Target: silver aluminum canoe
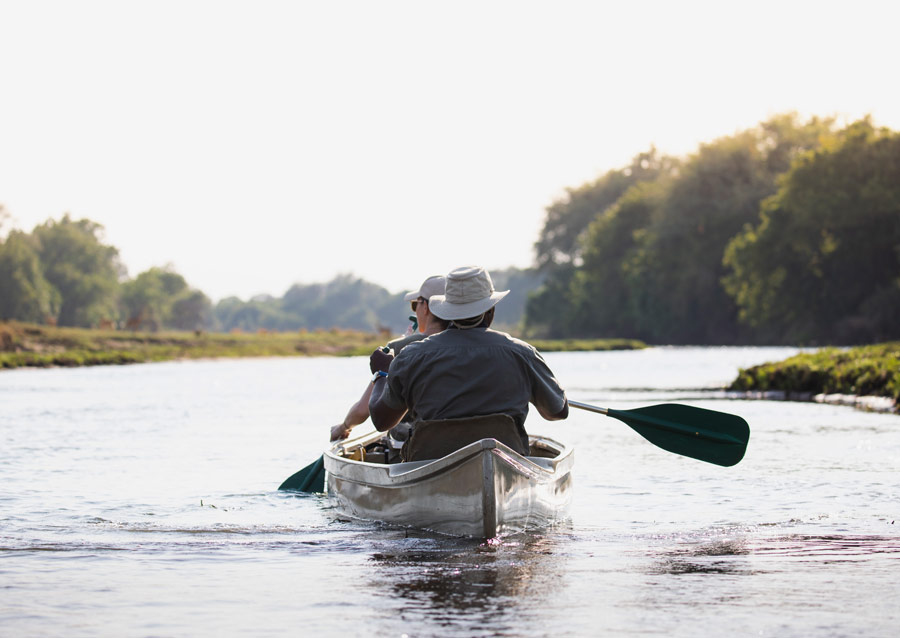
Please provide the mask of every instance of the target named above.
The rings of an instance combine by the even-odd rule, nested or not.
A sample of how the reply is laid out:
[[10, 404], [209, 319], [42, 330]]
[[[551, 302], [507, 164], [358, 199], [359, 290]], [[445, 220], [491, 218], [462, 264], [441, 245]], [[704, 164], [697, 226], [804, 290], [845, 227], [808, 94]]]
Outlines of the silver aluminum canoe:
[[332, 497], [339, 512], [354, 517], [431, 530], [446, 534], [491, 538], [500, 534], [521, 532], [546, 526], [564, 515], [571, 499], [571, 470], [574, 460], [573, 449], [552, 439], [536, 436], [530, 436], [532, 452], [540, 455], [524, 457], [495, 439], [484, 439], [470, 444], [440, 459], [390, 464], [364, 462], [347, 458], [361, 447], [378, 440], [383, 434], [374, 432], [360, 438], [336, 444], [325, 452], [326, 491]]

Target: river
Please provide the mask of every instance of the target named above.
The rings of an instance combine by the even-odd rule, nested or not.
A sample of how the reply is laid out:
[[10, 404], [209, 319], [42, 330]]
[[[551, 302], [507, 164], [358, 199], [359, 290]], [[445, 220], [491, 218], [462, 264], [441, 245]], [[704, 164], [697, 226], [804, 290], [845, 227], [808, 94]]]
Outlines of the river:
[[547, 531], [480, 542], [348, 520], [336, 515], [325, 496], [297, 496], [276, 491], [280, 481], [317, 458], [326, 444], [329, 426], [339, 421], [369, 379], [366, 358], [301, 358], [174, 362], [117, 367], [0, 371], [0, 633], [4, 636], [358, 636], [685, 636], [896, 636], [900, 619], [900, 417], [823, 404], [734, 400], [718, 390], [742, 367], [791, 355], [791, 348], [654, 348], [641, 351], [598, 353], [549, 353], [546, 357], [571, 398], [613, 409], [677, 402], [739, 414], [751, 425], [751, 441], [742, 463], [727, 469], [663, 452], [617, 420], [575, 409], [565, 422], [547, 423], [532, 410], [527, 428], [575, 445], [574, 496], [569, 518]]

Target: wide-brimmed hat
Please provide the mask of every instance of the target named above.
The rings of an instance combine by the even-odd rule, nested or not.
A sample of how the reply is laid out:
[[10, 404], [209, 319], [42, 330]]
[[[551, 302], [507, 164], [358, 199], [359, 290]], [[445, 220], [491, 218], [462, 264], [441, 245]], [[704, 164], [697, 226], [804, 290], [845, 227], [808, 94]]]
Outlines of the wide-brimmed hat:
[[429, 300], [429, 308], [432, 313], [441, 319], [450, 320], [464, 319], [479, 316], [491, 308], [509, 293], [509, 291], [495, 291], [492, 280], [488, 272], [484, 268], [475, 266], [468, 266], [455, 269], [447, 275], [445, 294], [433, 295]]
[[445, 290], [446, 277], [439, 275], [427, 277], [418, 290], [409, 292], [404, 297], [404, 301], [411, 301], [422, 297], [427, 300], [433, 295], [443, 294]]

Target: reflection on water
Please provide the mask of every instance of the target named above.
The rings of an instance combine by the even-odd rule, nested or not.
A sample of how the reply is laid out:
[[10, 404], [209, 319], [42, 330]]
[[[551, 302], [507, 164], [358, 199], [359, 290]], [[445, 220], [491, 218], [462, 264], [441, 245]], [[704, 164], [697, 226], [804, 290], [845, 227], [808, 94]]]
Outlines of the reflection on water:
[[427, 617], [429, 622], [490, 627], [501, 635], [506, 624], [544, 604], [556, 589], [566, 569], [566, 559], [556, 551], [560, 536], [548, 533], [541, 535], [524, 535], [483, 542], [461, 539], [438, 539], [398, 552], [375, 552], [369, 559], [373, 566], [367, 585], [391, 598], [393, 607], [407, 622], [421, 622]]
[[865, 559], [877, 554], [890, 554], [895, 559], [900, 560], [900, 538], [880, 536], [832, 535], [823, 536], [809, 535], [791, 535], [772, 539], [753, 550], [755, 554], [799, 559], [810, 558], [823, 563]]
[[773, 537], [750, 537], [683, 544], [660, 551], [655, 562], [648, 568], [648, 573], [661, 574], [715, 574], [748, 575], [764, 573], [767, 565], [783, 564], [785, 560], [798, 563], [807, 562], [823, 565], [854, 561], [864, 561], [883, 554], [890, 559], [900, 561], [900, 538], [884, 536], [826, 535], [793, 534]]
[[750, 555], [746, 539], [736, 540], [717, 540], [664, 551], [649, 569], [649, 573], [664, 574], [750, 574], [754, 572], [747, 561], [734, 560], [734, 557]]

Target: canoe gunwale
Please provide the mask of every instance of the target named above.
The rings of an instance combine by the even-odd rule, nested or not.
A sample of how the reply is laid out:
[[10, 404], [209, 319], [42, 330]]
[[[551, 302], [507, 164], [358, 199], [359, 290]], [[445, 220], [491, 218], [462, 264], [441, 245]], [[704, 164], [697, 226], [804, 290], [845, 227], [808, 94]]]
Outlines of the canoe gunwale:
[[373, 432], [352, 440], [335, 444], [325, 452], [325, 466], [327, 471], [345, 480], [387, 487], [397, 487], [408, 486], [445, 472], [479, 454], [484, 450], [492, 450], [506, 463], [511, 465], [520, 473], [537, 482], [554, 480], [559, 473], [570, 469], [572, 462], [572, 449], [567, 445], [546, 437], [530, 436], [530, 441], [559, 452], [552, 458], [522, 456], [504, 444], [493, 439], [482, 439], [467, 445], [440, 459], [387, 464], [352, 460], [343, 456], [346, 451], [356, 447], [370, 444], [383, 436], [382, 432]]

